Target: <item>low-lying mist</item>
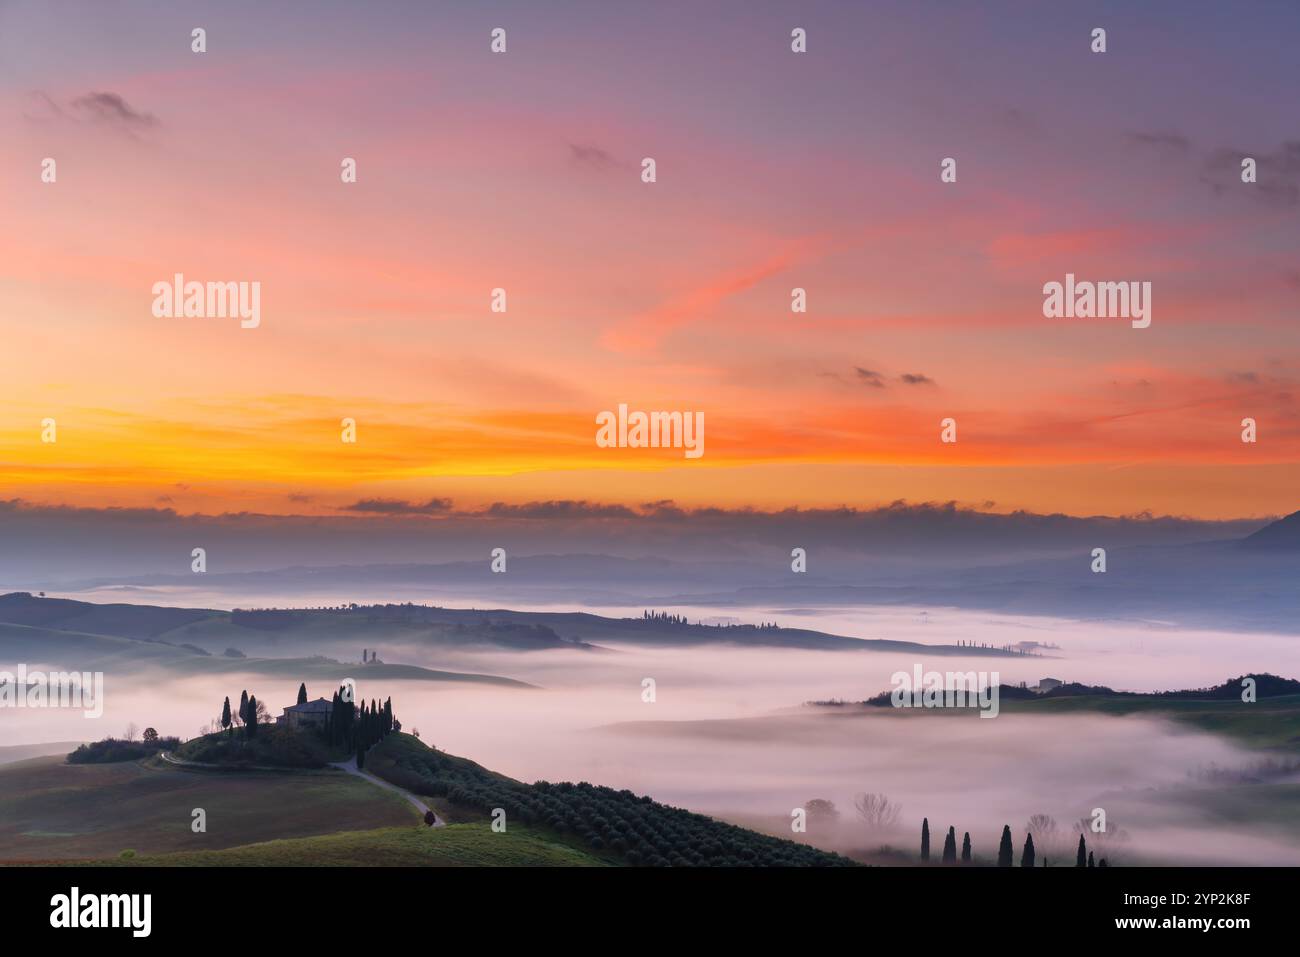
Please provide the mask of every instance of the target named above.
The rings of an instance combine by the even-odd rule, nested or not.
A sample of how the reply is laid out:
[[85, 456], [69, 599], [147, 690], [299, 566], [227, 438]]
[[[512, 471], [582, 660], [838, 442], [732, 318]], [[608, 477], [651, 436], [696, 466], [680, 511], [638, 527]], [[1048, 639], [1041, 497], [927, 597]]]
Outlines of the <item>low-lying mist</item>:
[[[1117, 864], [1144, 862], [1300, 864], [1300, 836], [1284, 814], [1242, 814], [1237, 788], [1206, 784], [1205, 769], [1251, 769], [1260, 759], [1228, 740], [1153, 718], [1004, 713], [995, 719], [871, 709], [800, 707], [814, 699], [860, 700], [888, 688], [891, 673], [913, 669], [994, 671], [1008, 684], [1051, 676], [1137, 690], [1213, 684], [1250, 669], [1300, 673], [1287, 643], [1251, 637], [1251, 655], [1230, 636], [1035, 620], [988, 622], [979, 616], [934, 614], [920, 620], [914, 611], [896, 609], [870, 623], [782, 614], [788, 624], [939, 643], [960, 640], [998, 644], [1026, 639], [1060, 643], [1059, 658], [918, 657], [891, 653], [834, 653], [716, 646], [683, 648], [611, 646], [605, 651], [511, 652], [393, 644], [377, 633], [372, 643], [386, 662], [509, 676], [541, 686], [534, 690], [440, 682], [369, 679], [364, 665], [348, 665], [363, 699], [391, 697], [405, 731], [418, 730], [423, 741], [522, 780], [585, 780], [651, 795], [658, 800], [788, 835], [792, 810], [817, 797], [835, 803], [840, 817], [811, 820], [807, 840], [840, 850], [864, 853], [888, 844], [916, 858], [922, 817], [930, 819], [932, 852], [937, 858], [948, 826], [970, 833], [977, 858], [992, 859], [1003, 824], [1011, 825], [1018, 859], [1029, 817], [1049, 814], [1061, 829], [1048, 858], [1073, 863], [1076, 822], [1105, 807], [1109, 834], [1088, 840]], [[249, 674], [180, 678], [161, 672], [107, 675], [104, 717], [92, 721], [70, 712], [9, 710], [4, 716], [7, 744], [119, 736], [129, 723], [184, 737], [195, 735], [219, 714], [223, 698], [248, 689], [277, 713], [296, 699], [298, 681]], [[872, 831], [857, 819], [852, 802], [861, 793], [882, 793], [902, 808], [896, 828]], [[1297, 787], [1284, 783], [1251, 792], [1294, 802]], [[331, 695], [329, 682], [308, 682], [309, 697]]]

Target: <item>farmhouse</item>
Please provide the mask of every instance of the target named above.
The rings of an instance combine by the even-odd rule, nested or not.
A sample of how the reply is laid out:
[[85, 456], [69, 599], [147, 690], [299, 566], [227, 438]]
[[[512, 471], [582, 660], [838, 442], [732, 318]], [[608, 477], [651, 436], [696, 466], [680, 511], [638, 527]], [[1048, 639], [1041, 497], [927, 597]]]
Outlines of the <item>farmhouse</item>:
[[323, 726], [332, 709], [332, 702], [322, 697], [317, 699], [285, 708], [282, 715], [276, 718], [276, 724], [296, 728], [311, 726]]

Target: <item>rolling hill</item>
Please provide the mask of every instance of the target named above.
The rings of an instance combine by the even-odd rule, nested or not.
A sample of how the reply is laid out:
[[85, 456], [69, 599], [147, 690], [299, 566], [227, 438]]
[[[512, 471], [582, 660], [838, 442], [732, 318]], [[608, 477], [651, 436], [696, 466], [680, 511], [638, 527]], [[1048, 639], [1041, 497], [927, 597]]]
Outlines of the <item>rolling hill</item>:
[[[307, 677], [335, 677], [326, 658], [315, 671], [311, 663], [324, 654], [352, 656], [363, 649], [394, 645], [420, 645], [435, 648], [489, 648], [523, 652], [558, 650], [598, 651], [602, 643], [681, 647], [713, 644], [811, 650], [904, 652], [1002, 657], [1013, 654], [999, 649], [962, 647], [883, 639], [858, 639], [807, 629], [745, 624], [706, 624], [660, 618], [614, 618], [582, 612], [544, 612], [448, 608], [410, 603], [322, 608], [215, 611], [181, 610], [170, 629], [158, 630], [168, 617], [141, 612], [137, 620], [121, 609], [134, 606], [106, 606], [13, 593], [0, 598], [0, 656], [14, 658], [15, 650], [42, 661], [34, 649], [61, 649], [97, 660], [128, 656], [170, 665], [183, 659], [186, 668], [200, 672], [267, 669], [277, 667], [252, 657], [289, 661]], [[387, 677], [425, 677], [435, 680], [505, 680], [488, 676], [416, 671]], [[134, 619], [142, 623], [140, 634], [125, 635]], [[55, 612], [46, 615], [40, 605], [56, 601]], [[76, 631], [54, 627], [60, 623], [77, 624]], [[111, 609], [100, 617], [99, 608]]]
[[[394, 732], [369, 751], [366, 769], [400, 787], [432, 798], [451, 824], [429, 829], [402, 795], [333, 769], [258, 771], [174, 767], [156, 758], [77, 766], [51, 756], [0, 767], [0, 862], [165, 866], [566, 866], [639, 865], [847, 866], [853, 861], [794, 841], [771, 837], [623, 791], [583, 783], [526, 784], [491, 771], [467, 759], [432, 750], [411, 736]], [[205, 810], [207, 829], [196, 833], [191, 826], [195, 807]], [[505, 810], [505, 829], [492, 826], [497, 808]]]

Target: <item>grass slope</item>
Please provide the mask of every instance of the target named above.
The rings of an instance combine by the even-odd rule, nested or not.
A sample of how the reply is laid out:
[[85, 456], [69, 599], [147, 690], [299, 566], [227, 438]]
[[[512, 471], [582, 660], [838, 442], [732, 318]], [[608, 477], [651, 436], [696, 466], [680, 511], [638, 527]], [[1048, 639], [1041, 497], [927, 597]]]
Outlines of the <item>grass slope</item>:
[[1116, 697], [1082, 695], [1073, 697], [1002, 702], [1002, 710], [1012, 713], [1073, 714], [1083, 713], [1106, 714], [1120, 717], [1137, 714], [1164, 717], [1209, 732], [1225, 735], [1253, 748], [1283, 750], [1300, 752], [1300, 695], [1289, 695], [1259, 699], [1251, 704], [1236, 700], [1203, 700], [1171, 698], [1167, 696], [1143, 695]]
[[304, 838], [276, 840], [213, 851], [191, 851], [95, 862], [103, 865], [152, 866], [478, 866], [602, 866], [603, 862], [593, 856], [522, 827], [510, 827], [506, 833], [494, 833], [487, 824], [458, 824], [436, 829], [419, 826], [353, 831]]
[[[117, 857], [124, 849], [152, 855], [181, 851], [212, 850], [280, 838], [297, 838], [349, 830], [416, 824], [415, 809], [400, 796], [338, 771], [265, 773], [185, 771], [144, 761], [70, 766], [61, 758], [46, 757], [0, 766], [0, 861]], [[192, 810], [201, 807], [207, 812], [207, 832], [191, 832]]]
[[526, 784], [488, 770], [469, 760], [431, 749], [407, 734], [391, 734], [367, 756], [368, 771], [412, 792], [446, 799], [454, 805], [487, 813], [498, 807], [506, 812], [507, 826], [539, 827], [594, 854], [622, 863], [659, 866], [844, 866], [853, 861], [792, 841], [771, 837], [633, 794], [581, 782], [577, 784], [541, 782]]
[[96, 670], [108, 671], [123, 664], [166, 664], [185, 659], [203, 659], [190, 649], [151, 640], [142, 640], [53, 629], [44, 627], [5, 623], [0, 623], [0, 662], [53, 663], [64, 669], [70, 668], [73, 662], [77, 671]]
[[41, 757], [55, 755], [66, 755], [84, 742], [68, 741], [70, 742], [48, 742], [35, 744], [0, 746], [0, 765]]
[[324, 741], [314, 733], [302, 733], [280, 725], [260, 725], [255, 736], [250, 738], [241, 730], [224, 731], [194, 738], [177, 747], [172, 756], [181, 760], [232, 767], [279, 767], [289, 769], [323, 768], [332, 761], [346, 760], [349, 755], [342, 751], [333, 754]]
[[0, 622], [47, 627], [59, 630], [133, 638], [154, 638], [172, 629], [223, 614], [212, 610], [180, 608], [120, 603], [100, 604], [68, 599], [41, 598], [22, 591], [0, 595]]
[[[524, 784], [464, 759], [429, 749], [410, 735], [393, 734], [370, 751], [367, 769], [399, 786], [428, 796], [450, 822], [447, 827], [427, 828], [403, 796], [334, 770], [223, 771], [180, 769], [154, 759], [77, 766], [50, 756], [0, 767], [0, 862], [180, 866], [591, 866], [637, 864], [667, 865], [816, 866], [851, 864], [847, 859], [654, 802], [647, 797], [586, 784]], [[507, 809], [506, 831], [494, 831], [489, 817], [495, 806]], [[207, 812], [207, 832], [194, 834], [190, 826], [195, 807]], [[188, 743], [211, 748], [211, 736]]]

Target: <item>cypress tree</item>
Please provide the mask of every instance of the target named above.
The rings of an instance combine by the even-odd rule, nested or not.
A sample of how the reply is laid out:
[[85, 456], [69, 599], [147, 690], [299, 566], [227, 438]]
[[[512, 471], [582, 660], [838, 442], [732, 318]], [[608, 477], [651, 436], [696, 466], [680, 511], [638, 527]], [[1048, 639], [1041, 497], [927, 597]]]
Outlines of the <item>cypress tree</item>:
[[257, 722], [256, 700], [255, 696], [250, 696], [248, 701], [247, 710], [246, 725], [247, 735], [250, 737], [256, 736]]
[[248, 693], [245, 689], [241, 693], [240, 705], [238, 715], [241, 721], [247, 722]]
[[1005, 825], [1000, 842], [998, 854], [997, 866], [1002, 867], [1011, 867], [1013, 859], [1013, 850], [1012, 839], [1009, 825]]
[[1094, 857], [1092, 852], [1088, 852], [1087, 867], [1091, 868], [1096, 866], [1094, 861]]
[[1086, 843], [1083, 835], [1081, 832], [1079, 839], [1076, 860], [1076, 867], [1086, 867]]
[[923, 818], [923, 823], [921, 839], [921, 861], [928, 862], [930, 855], [930, 839], [928, 823], [928, 818]]
[[964, 863], [970, 863], [972, 859], [970, 837], [969, 832], [965, 832], [964, 835], [961, 854], [961, 861]]
[[300, 684], [297, 699], [297, 704], [301, 705], [307, 703], [307, 693], [304, 682]]
[[947, 864], [955, 864], [957, 859], [957, 852], [955, 834], [955, 828], [950, 825], [945, 841], [942, 854], [942, 863]]
[[1021, 866], [1031, 868], [1035, 866], [1035, 849], [1032, 834], [1028, 834], [1022, 851]]
[[221, 717], [221, 726], [229, 732], [232, 724], [232, 719], [230, 701], [228, 696], [226, 696], [224, 702]]

